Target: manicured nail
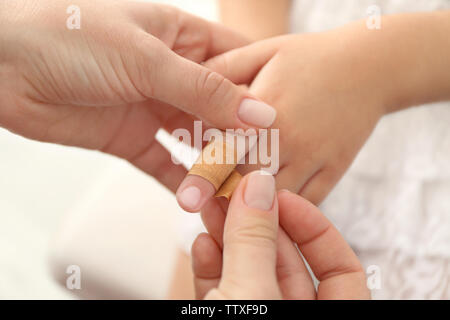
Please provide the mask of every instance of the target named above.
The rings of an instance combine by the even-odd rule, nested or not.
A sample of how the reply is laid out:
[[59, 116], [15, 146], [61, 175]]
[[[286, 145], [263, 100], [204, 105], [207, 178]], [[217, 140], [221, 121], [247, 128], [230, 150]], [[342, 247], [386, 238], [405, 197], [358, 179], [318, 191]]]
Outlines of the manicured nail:
[[190, 209], [194, 210], [198, 207], [201, 197], [201, 193], [200, 189], [194, 186], [189, 186], [181, 192], [178, 196], [178, 200], [183, 203], [184, 206]]
[[240, 120], [248, 124], [262, 128], [270, 127], [273, 123], [276, 117], [276, 110], [272, 107], [260, 101], [252, 99], [247, 98], [242, 101], [238, 111], [238, 116]]
[[275, 195], [275, 180], [273, 176], [267, 173], [261, 171], [257, 171], [250, 174], [248, 178], [244, 195], [244, 201], [249, 207], [257, 209], [266, 211], [272, 208], [273, 203]]

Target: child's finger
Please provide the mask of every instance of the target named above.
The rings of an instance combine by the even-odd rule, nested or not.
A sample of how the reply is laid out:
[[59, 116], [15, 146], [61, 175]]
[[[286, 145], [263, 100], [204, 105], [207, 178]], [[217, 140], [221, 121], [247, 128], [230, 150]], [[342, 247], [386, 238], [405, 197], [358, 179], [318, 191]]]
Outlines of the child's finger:
[[221, 249], [223, 246], [223, 232], [228, 204], [227, 200], [223, 198], [212, 198], [205, 204], [201, 211], [201, 215], [203, 223], [205, 227], [210, 235], [216, 242]]
[[191, 212], [198, 212], [203, 206], [221, 187], [226, 180], [230, 175], [235, 167], [243, 160], [245, 160], [247, 154], [257, 143], [257, 135], [247, 136], [228, 132], [224, 133], [217, 130], [214, 137], [210, 137], [210, 142], [202, 151], [186, 178], [181, 184], [176, 194], [179, 205], [185, 210]]
[[196, 293], [196, 299], [203, 299], [207, 292], [217, 287], [220, 280], [222, 267], [222, 253], [216, 242], [212, 238], [209, 234], [203, 233], [197, 237], [192, 246], [191, 254], [192, 258], [192, 265], [194, 276], [194, 285]]
[[333, 187], [340, 179], [344, 171], [340, 171], [329, 169], [321, 168], [309, 178], [309, 180], [300, 188], [299, 195], [308, 200], [315, 205], [319, 205], [325, 198], [329, 193]]
[[317, 279], [321, 282], [319, 286], [318, 295], [318, 299], [360, 299], [371, 298], [366, 285], [364, 272], [358, 259], [350, 247], [337, 230], [314, 205], [299, 196], [287, 191], [279, 192], [280, 220], [281, 224], [289, 235], [297, 244], [301, 252], [309, 264]]
[[280, 37], [272, 38], [267, 40], [259, 41], [241, 48], [231, 50], [215, 57], [205, 62], [204, 66], [222, 75], [236, 84], [249, 84], [259, 71], [273, 56], [277, 51], [284, 39], [284, 37]]
[[199, 212], [208, 200], [212, 198], [216, 192], [215, 188], [212, 183], [205, 179], [199, 176], [193, 175], [187, 175], [178, 188], [176, 195], [177, 200], [182, 209], [189, 212]]

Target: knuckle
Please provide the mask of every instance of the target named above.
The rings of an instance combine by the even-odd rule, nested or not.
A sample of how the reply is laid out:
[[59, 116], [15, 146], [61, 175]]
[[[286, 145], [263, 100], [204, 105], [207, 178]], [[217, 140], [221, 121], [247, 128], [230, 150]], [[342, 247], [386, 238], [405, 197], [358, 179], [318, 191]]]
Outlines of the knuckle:
[[144, 92], [146, 96], [152, 97], [157, 94], [154, 90], [154, 85], [158, 79], [161, 67], [165, 62], [164, 48], [160, 41], [148, 35], [138, 34], [131, 38], [129, 45], [132, 55], [127, 54], [133, 58], [126, 58], [126, 52], [123, 53], [122, 59], [127, 75], [129, 75], [132, 81], [140, 92]]
[[228, 56], [229, 55], [225, 54], [210, 59], [205, 65], [208, 68], [222, 74], [228, 74], [229, 68]]
[[263, 220], [259, 219], [258, 220], [254, 219], [248, 223], [242, 224], [234, 230], [232, 235], [225, 244], [231, 245], [235, 244], [240, 245], [245, 245], [254, 247], [271, 248], [276, 247], [277, 233], [270, 221]]
[[202, 233], [195, 240], [191, 248], [191, 254], [193, 262], [193, 265], [204, 267], [208, 267], [214, 264], [216, 260], [213, 251], [212, 253], [210, 247], [204, 243], [208, 240], [209, 235]]
[[229, 94], [231, 87], [231, 82], [219, 74], [215, 72], [209, 70], [205, 70], [200, 73], [197, 82], [197, 98], [199, 101], [203, 101], [211, 108], [216, 108], [219, 104], [226, 103], [230, 98]]

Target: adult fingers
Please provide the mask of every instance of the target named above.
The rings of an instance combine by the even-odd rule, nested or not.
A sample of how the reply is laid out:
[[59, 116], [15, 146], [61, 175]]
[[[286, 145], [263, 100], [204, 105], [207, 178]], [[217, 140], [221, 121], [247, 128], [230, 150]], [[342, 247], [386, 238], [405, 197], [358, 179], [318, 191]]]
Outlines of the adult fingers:
[[236, 299], [272, 299], [281, 297], [276, 276], [276, 271], [278, 219], [278, 207], [275, 192], [275, 181], [272, 175], [257, 171], [244, 177], [235, 191], [231, 200], [225, 223], [223, 242], [223, 261], [222, 278], [218, 289], [225, 296]]
[[278, 237], [277, 276], [282, 294], [284, 299], [297, 300], [311, 300], [316, 298], [316, 293], [313, 281], [305, 264], [302, 257], [293, 242], [284, 230], [283, 228], [280, 228]]
[[[295, 300], [302, 299], [316, 299], [316, 293], [312, 279], [300, 253], [294, 243], [281, 227], [278, 232], [277, 249], [277, 261], [276, 272], [282, 294], [284, 299], [291, 299]], [[210, 237], [214, 239], [216, 245], [221, 248], [223, 247], [223, 231], [226, 215], [226, 206], [229, 204], [225, 201], [221, 202], [222, 198], [217, 199], [215, 198], [207, 202], [204, 206], [201, 212], [203, 222], [207, 230]], [[209, 254], [208, 250], [204, 250], [205, 254]]]
[[[193, 55], [194, 61], [199, 62], [235, 48], [241, 47], [250, 43], [249, 39], [225, 26], [221, 24], [212, 22], [169, 5], [135, 2], [137, 3], [126, 3], [125, 7], [130, 9], [136, 19], [144, 30], [159, 37], [164, 42], [170, 45], [173, 43], [174, 38], [166, 35], [172, 35], [171, 31], [175, 26], [179, 30], [177, 39], [181, 46], [175, 46], [174, 51], [187, 58], [192, 53], [184, 51], [188, 41], [188, 46], [194, 44], [198, 44], [200, 50], [187, 50], [194, 51]], [[198, 53], [203, 52], [203, 49], [207, 49], [206, 55]], [[198, 61], [199, 56], [204, 60]], [[165, 32], [168, 28], [169, 32]]]
[[209, 22], [210, 21], [201, 20], [204, 22], [204, 26], [209, 30], [209, 50], [206, 58], [209, 59], [215, 56], [229, 51], [233, 49], [242, 47], [250, 43], [249, 39], [233, 31], [229, 28], [221, 24]]
[[223, 232], [226, 216], [228, 209], [228, 201], [224, 198], [213, 198], [208, 201], [204, 206], [201, 211], [201, 215], [203, 223], [206, 229], [210, 235], [216, 242], [220, 248], [223, 248]]
[[191, 254], [192, 258], [192, 265], [194, 276], [194, 285], [196, 293], [196, 299], [203, 299], [208, 291], [218, 286], [220, 279], [222, 267], [222, 253], [216, 242], [214, 240], [209, 234], [203, 233], [197, 237], [192, 246]]
[[244, 89], [236, 85], [218, 73], [178, 55], [167, 47], [160, 41], [148, 35], [138, 44], [141, 57], [136, 65], [140, 70], [138, 79], [134, 82], [139, 83], [139, 88], [145, 96], [159, 100], [177, 107], [186, 112], [194, 115], [217, 128], [223, 129], [232, 128], [241, 128], [245, 129], [254, 128], [266, 128], [272, 125], [276, 116], [275, 109], [252, 96]]
[[[174, 192], [186, 174], [186, 170], [181, 166], [175, 165], [171, 160], [170, 153], [159, 144], [155, 137], [156, 132], [163, 124], [165, 119], [155, 114], [154, 109], [167, 105], [154, 101], [146, 101], [138, 103], [109, 107], [91, 107], [72, 105], [53, 105], [33, 102], [26, 106], [28, 121], [19, 121], [19, 116], [7, 120], [15, 123], [10, 125], [22, 135], [36, 140], [98, 150], [123, 158], [157, 179], [167, 187]], [[4, 127], [9, 128], [8, 123]]]
[[299, 196], [287, 191], [283, 191], [278, 194], [280, 213], [280, 223], [289, 235], [297, 244], [301, 252], [307, 261], [315, 275], [320, 282], [318, 293], [318, 299], [366, 299], [371, 297], [366, 285], [365, 275], [361, 265], [355, 254], [337, 230], [314, 205]]

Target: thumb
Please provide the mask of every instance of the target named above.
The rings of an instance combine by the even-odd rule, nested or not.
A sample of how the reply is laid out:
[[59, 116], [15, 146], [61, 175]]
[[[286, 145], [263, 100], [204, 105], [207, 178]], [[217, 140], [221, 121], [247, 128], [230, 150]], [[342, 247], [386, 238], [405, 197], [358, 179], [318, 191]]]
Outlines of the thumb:
[[152, 39], [145, 50], [145, 58], [142, 64], [144, 86], [143, 91], [145, 95], [172, 105], [205, 121], [216, 128], [225, 129], [230, 128], [254, 129], [270, 127], [275, 120], [276, 112], [274, 108], [253, 97], [244, 89], [234, 84], [222, 75], [194, 62], [180, 56], [158, 41]]
[[275, 193], [275, 177], [261, 171], [256, 171], [246, 176], [235, 191], [232, 198], [225, 223], [224, 233], [223, 262], [222, 277], [218, 290], [228, 297], [235, 299], [272, 299], [281, 298], [276, 275], [278, 216], [278, 205]]

